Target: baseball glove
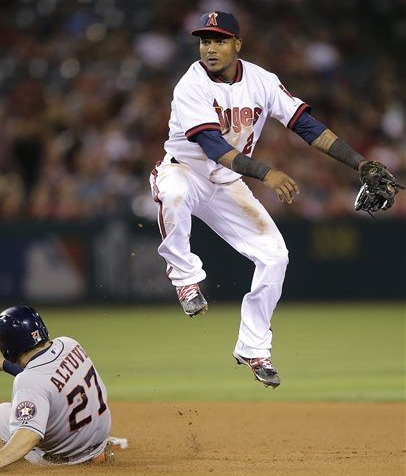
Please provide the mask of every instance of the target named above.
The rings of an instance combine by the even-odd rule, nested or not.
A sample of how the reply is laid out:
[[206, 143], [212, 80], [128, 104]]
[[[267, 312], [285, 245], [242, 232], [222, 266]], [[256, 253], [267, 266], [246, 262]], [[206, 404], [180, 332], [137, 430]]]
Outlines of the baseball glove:
[[404, 188], [386, 168], [382, 163], [375, 161], [368, 161], [360, 165], [359, 174], [362, 185], [355, 200], [354, 207], [356, 211], [363, 210], [371, 214], [381, 209], [385, 210], [391, 207], [394, 203], [395, 196], [399, 190]]

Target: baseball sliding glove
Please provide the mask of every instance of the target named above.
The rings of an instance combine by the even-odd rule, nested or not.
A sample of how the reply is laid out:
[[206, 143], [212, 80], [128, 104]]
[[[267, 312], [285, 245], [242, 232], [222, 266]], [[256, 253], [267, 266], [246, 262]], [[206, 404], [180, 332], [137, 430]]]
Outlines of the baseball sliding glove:
[[386, 168], [382, 163], [375, 161], [368, 161], [361, 164], [359, 171], [360, 180], [362, 185], [355, 200], [354, 207], [356, 211], [362, 210], [367, 211], [370, 215], [380, 209], [385, 210], [391, 207], [394, 203], [395, 196], [399, 190], [404, 188]]

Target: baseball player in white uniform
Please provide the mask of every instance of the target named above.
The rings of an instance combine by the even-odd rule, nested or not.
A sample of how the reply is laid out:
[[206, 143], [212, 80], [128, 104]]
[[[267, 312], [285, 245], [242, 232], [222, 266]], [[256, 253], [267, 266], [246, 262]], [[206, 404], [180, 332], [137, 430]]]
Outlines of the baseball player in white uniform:
[[10, 464], [24, 457], [33, 464], [75, 464], [87, 462], [104, 462], [111, 424], [111, 417], [107, 402], [107, 394], [105, 386], [92, 361], [80, 344], [72, 338], [60, 337], [49, 341], [47, 328], [37, 311], [27, 306], [17, 306], [5, 310], [0, 315], [0, 349], [4, 357], [3, 369], [15, 376], [11, 403], [0, 403], [0, 437], [4, 444], [0, 451], [0, 467]]
[[199, 27], [191, 32], [200, 38], [200, 60], [193, 63], [175, 87], [169, 124], [169, 137], [165, 144], [166, 155], [153, 171], [150, 179], [153, 197], [158, 206], [158, 222], [163, 240], [157, 251], [167, 262], [167, 275], [176, 288], [179, 300], [186, 315], [193, 316], [206, 312], [207, 304], [198, 283], [206, 278], [201, 259], [190, 251], [191, 215], [197, 216], [240, 253], [254, 262], [255, 268], [251, 288], [242, 301], [239, 335], [233, 354], [238, 363], [246, 365], [252, 370], [256, 379], [268, 386], [277, 387], [281, 381], [271, 360], [272, 331], [270, 325], [272, 314], [281, 294], [288, 258], [288, 251], [275, 223], [241, 178], [245, 176], [257, 178], [276, 192], [280, 200], [290, 204], [298, 190], [296, 182], [282, 171], [273, 170], [270, 166], [251, 158], [267, 117], [274, 117], [310, 144], [334, 158], [358, 170], [368, 161], [310, 115], [308, 105], [288, 92], [276, 75], [256, 65], [238, 58], [242, 43], [238, 22], [231, 13], [214, 11], [201, 16]]

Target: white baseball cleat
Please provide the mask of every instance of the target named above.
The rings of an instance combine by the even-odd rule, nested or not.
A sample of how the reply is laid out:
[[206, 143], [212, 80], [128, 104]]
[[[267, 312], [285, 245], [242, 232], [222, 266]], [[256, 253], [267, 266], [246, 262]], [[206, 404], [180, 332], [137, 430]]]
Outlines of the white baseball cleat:
[[234, 351], [233, 355], [237, 362], [237, 364], [242, 364], [248, 366], [252, 371], [254, 375], [255, 379], [263, 383], [266, 387], [270, 386], [274, 388], [279, 387], [281, 380], [274, 366], [273, 365], [270, 357], [265, 357], [249, 358], [243, 357], [238, 354]]
[[192, 284], [190, 285], [180, 286], [176, 287], [178, 298], [183, 310], [188, 316], [193, 317], [200, 314], [202, 315], [206, 313], [208, 309], [208, 305], [206, 300], [201, 292], [198, 284]]

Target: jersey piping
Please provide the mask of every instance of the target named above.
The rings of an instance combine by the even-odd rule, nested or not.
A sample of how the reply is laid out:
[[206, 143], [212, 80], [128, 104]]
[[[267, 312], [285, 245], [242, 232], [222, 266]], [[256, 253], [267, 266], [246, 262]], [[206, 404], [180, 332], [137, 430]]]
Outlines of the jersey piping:
[[[46, 365], [54, 361], [60, 356], [63, 351], [65, 347], [64, 343], [58, 339], [57, 339], [61, 344], [62, 346], [60, 352], [51, 360], [42, 363], [37, 365], [33, 365], [28, 367], [29, 363], [28, 365], [27, 363], [27, 368], [34, 369], [32, 368], [37, 368], [41, 366]], [[46, 351], [50, 351], [52, 348], [52, 344], [50, 347], [45, 350]], [[41, 356], [39, 355], [37, 355], [33, 358]]]
[[53, 342], [51, 341], [49, 346], [43, 349], [31, 357], [29, 361], [28, 360], [27, 365], [34, 360], [40, 356], [46, 353], [52, 346]]
[[297, 121], [302, 114], [304, 112], [311, 109], [311, 107], [306, 103], [302, 103], [298, 108], [288, 123], [287, 126], [288, 129], [293, 129]]
[[44, 439], [45, 435], [42, 431], [32, 426], [26, 424], [19, 429], [29, 429], [36, 433], [43, 439]]
[[204, 123], [193, 127], [185, 132], [185, 135], [189, 141], [195, 135], [206, 130], [217, 130], [221, 132], [220, 124], [218, 123]]

